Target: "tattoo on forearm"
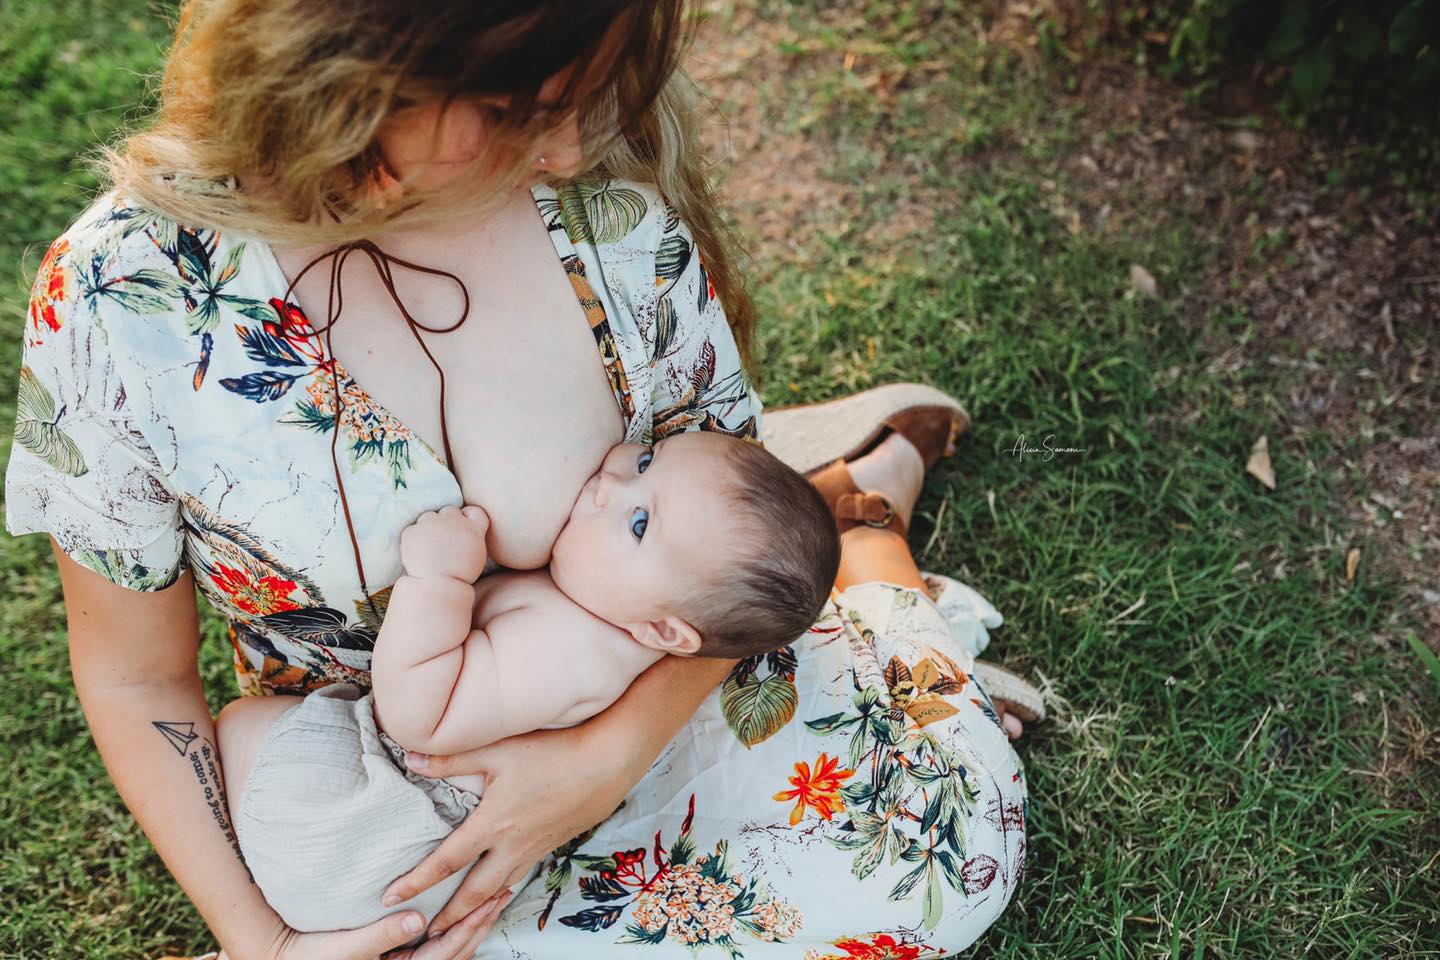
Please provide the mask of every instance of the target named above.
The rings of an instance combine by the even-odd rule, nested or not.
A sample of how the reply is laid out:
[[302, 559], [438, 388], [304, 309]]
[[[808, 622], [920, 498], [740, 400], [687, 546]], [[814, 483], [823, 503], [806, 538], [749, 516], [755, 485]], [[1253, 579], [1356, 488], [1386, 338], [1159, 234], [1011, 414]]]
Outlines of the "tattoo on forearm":
[[218, 751], [208, 738], [203, 738], [195, 732], [194, 722], [153, 721], [152, 725], [180, 755], [189, 761], [193, 774], [203, 792], [203, 797], [213, 819], [238, 859], [244, 864], [244, 860], [233, 825], [229, 819], [222, 772], [218, 764]]

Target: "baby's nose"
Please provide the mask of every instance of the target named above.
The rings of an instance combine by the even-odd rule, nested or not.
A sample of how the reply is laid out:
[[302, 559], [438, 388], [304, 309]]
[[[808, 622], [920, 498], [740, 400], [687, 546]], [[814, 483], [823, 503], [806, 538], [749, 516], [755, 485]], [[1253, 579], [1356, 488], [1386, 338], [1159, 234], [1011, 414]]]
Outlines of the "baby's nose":
[[595, 495], [595, 505], [599, 508], [604, 508], [612, 496], [619, 483], [619, 479], [617, 475], [607, 470], [602, 470], [599, 475]]

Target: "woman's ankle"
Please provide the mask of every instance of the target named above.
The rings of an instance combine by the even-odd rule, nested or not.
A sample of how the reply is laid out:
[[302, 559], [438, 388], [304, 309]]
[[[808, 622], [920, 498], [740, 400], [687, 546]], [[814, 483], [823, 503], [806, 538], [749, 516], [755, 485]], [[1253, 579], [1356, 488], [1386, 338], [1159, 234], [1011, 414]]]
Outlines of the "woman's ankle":
[[837, 589], [842, 591], [853, 585], [878, 581], [923, 590], [927, 589], [905, 538], [894, 530], [861, 526], [847, 531], [841, 535], [841, 561], [835, 584]]

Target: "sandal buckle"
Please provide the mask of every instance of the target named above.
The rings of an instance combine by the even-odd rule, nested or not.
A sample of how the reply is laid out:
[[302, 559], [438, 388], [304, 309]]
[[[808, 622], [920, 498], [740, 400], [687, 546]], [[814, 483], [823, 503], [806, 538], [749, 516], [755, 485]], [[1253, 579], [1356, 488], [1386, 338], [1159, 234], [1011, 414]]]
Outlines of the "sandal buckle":
[[892, 504], [886, 499], [880, 499], [884, 506], [884, 517], [878, 520], [870, 516], [866, 516], [862, 518], [862, 522], [873, 528], [882, 529], [890, 528], [895, 517], [895, 512]]

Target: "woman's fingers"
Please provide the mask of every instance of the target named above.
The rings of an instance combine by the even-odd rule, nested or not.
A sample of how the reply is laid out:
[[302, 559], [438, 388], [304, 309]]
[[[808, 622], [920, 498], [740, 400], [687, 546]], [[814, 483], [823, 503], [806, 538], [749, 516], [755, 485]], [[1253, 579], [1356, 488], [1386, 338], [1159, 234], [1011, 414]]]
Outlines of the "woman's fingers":
[[498, 898], [485, 904], [464, 917], [455, 925], [442, 933], [433, 933], [438, 927], [432, 926], [432, 939], [415, 952], [413, 960], [467, 960], [472, 956], [479, 944], [488, 934], [500, 911], [507, 901]]
[[477, 913], [486, 912], [485, 918], [477, 931], [466, 945], [465, 950], [460, 957], [467, 958], [473, 956], [481, 944], [489, 935], [504, 908], [514, 896], [508, 893], [493, 901]]
[[503, 885], [508, 888], [512, 888], [524, 880], [529, 874], [536, 864], [523, 864], [513, 869], [507, 877], [503, 880]]
[[431, 755], [413, 752], [406, 752], [406, 765], [411, 771], [433, 779], [442, 779], [457, 775], [474, 775], [487, 773], [485, 766], [485, 758], [489, 748], [484, 747], [473, 750], [449, 755]]
[[292, 954], [297, 958], [327, 958], [331, 960], [372, 960], [415, 939], [425, 929], [425, 917], [418, 912], [408, 911], [387, 916], [365, 927], [332, 933], [296, 937], [293, 950], [286, 952], [287, 960]]
[[[413, 897], [466, 868], [484, 853], [487, 840], [484, 819], [472, 814], [417, 866], [391, 884], [383, 894], [382, 905], [393, 906]], [[474, 905], [478, 906], [486, 898], [479, 898]]]
[[487, 902], [497, 899], [506, 893], [505, 877], [512, 868], [511, 864], [500, 862], [494, 851], [490, 851], [476, 864], [445, 906], [435, 917], [431, 925], [432, 929], [445, 928]]

